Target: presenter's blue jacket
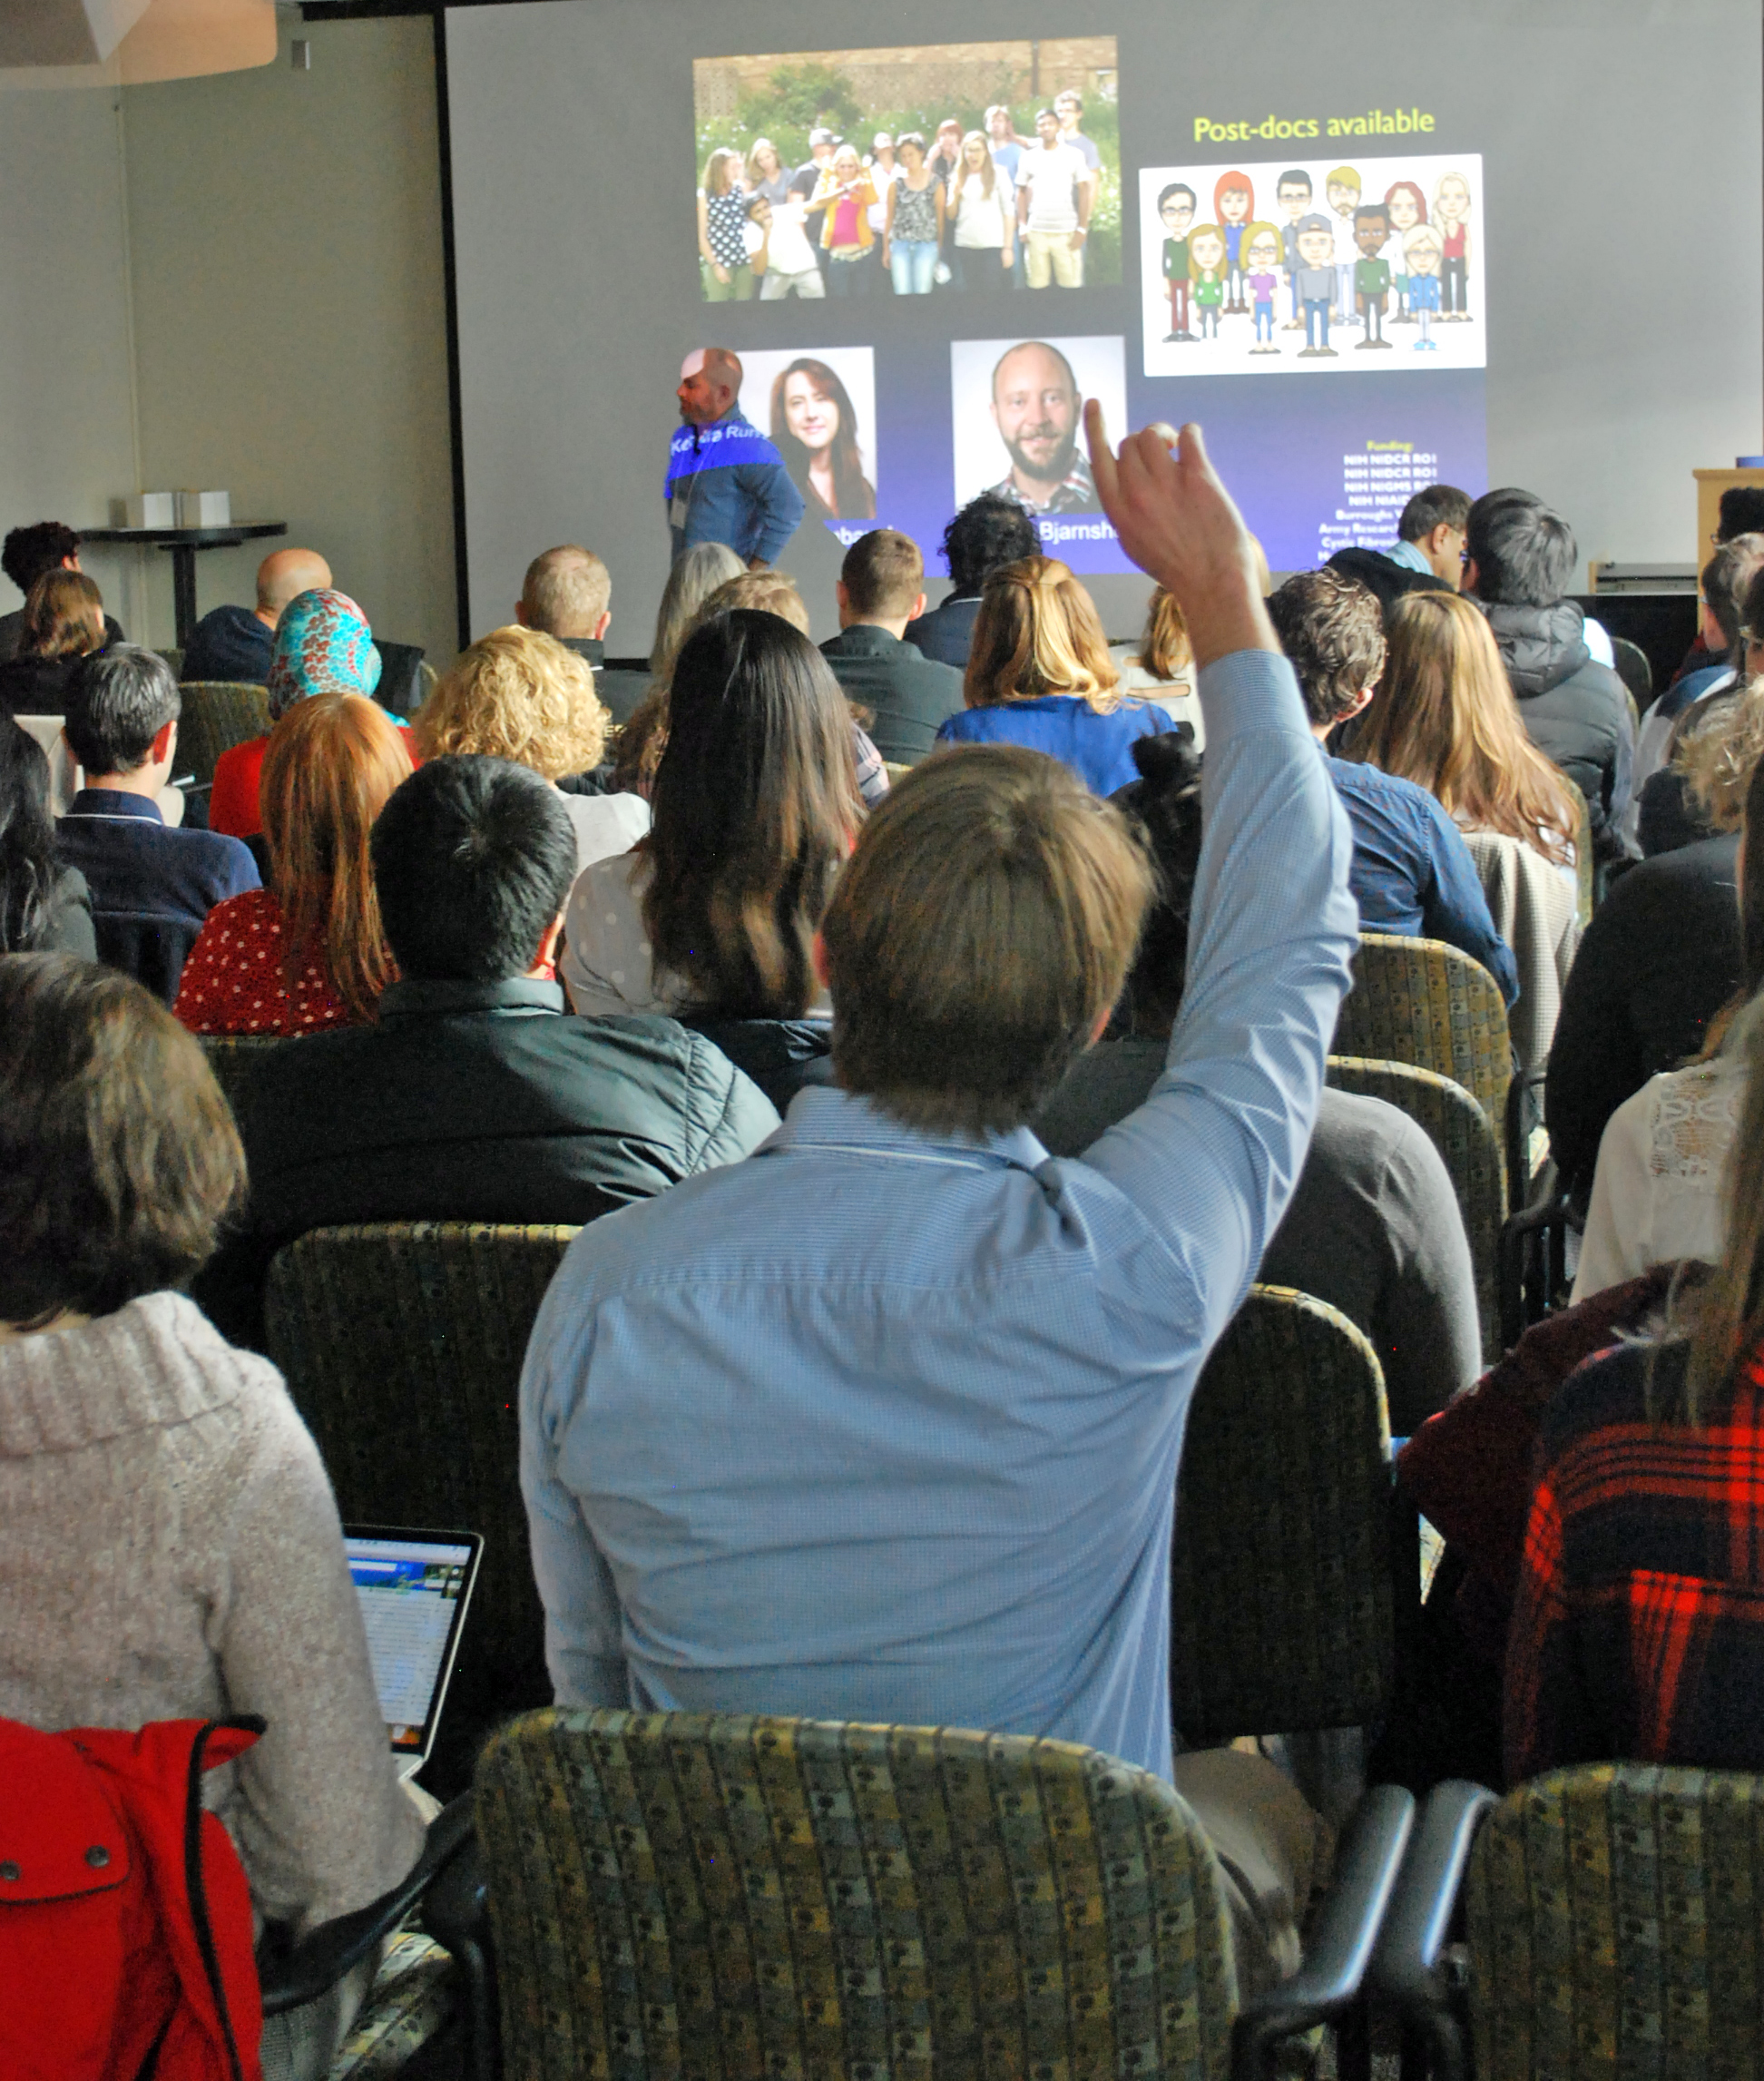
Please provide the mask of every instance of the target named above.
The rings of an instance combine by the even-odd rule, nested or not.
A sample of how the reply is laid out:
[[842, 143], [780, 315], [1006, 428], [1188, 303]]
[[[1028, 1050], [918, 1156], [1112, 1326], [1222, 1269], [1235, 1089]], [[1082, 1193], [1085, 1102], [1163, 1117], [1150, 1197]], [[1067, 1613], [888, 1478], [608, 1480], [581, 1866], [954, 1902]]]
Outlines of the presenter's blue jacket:
[[[681, 429], [671, 456], [669, 509], [673, 559], [698, 543], [717, 542], [728, 545], [745, 561], [776, 562], [801, 520], [806, 503], [769, 441], [735, 407], [708, 427]], [[679, 445], [689, 437], [703, 454], [694, 453], [681, 472]], [[739, 460], [720, 466], [704, 459], [724, 447]]]
[[1012, 742], [1049, 754], [1072, 767], [1095, 793], [1106, 796], [1139, 779], [1130, 748], [1138, 737], [1170, 731], [1178, 726], [1159, 706], [1127, 700], [1111, 713], [1098, 713], [1078, 696], [1056, 694], [965, 710], [949, 717], [938, 730], [937, 743]]

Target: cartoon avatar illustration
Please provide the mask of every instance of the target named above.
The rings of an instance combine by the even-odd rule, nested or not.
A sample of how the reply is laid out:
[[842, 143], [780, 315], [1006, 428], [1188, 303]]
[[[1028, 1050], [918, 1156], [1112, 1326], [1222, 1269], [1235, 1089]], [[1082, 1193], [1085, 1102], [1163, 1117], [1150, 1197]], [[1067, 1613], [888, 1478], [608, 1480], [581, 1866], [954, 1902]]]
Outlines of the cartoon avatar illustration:
[[1229, 298], [1226, 309], [1234, 313], [1244, 313], [1248, 308], [1243, 299], [1242, 243], [1244, 228], [1253, 214], [1253, 189], [1248, 176], [1234, 169], [1221, 175], [1215, 186], [1214, 200], [1215, 215], [1225, 240]]
[[1158, 210], [1167, 233], [1163, 242], [1161, 264], [1171, 304], [1171, 330], [1166, 336], [1167, 342], [1193, 341], [1196, 337], [1189, 329], [1189, 303], [1191, 282], [1189, 265], [1190, 234], [1196, 209], [1194, 190], [1179, 182], [1166, 186], [1159, 194]]
[[1471, 194], [1464, 175], [1452, 171], [1441, 176], [1435, 192], [1432, 221], [1441, 238], [1443, 320], [1457, 322], [1467, 321], [1467, 269], [1469, 237], [1465, 221], [1471, 208]]
[[1298, 220], [1311, 209], [1313, 191], [1309, 175], [1301, 169], [1293, 169], [1280, 174], [1276, 189], [1277, 201], [1287, 221], [1281, 231], [1283, 263], [1291, 299], [1291, 312], [1284, 329], [1302, 329], [1296, 275], [1299, 261], [1296, 229]]
[[1265, 221], [1254, 221], [1244, 227], [1243, 250], [1246, 283], [1253, 301], [1255, 344], [1249, 351], [1255, 354], [1277, 354], [1279, 350], [1274, 344], [1274, 300], [1279, 283], [1282, 254], [1280, 233], [1275, 225]]
[[1416, 322], [1407, 308], [1407, 279], [1401, 245], [1408, 231], [1417, 224], [1428, 221], [1425, 193], [1415, 182], [1404, 180], [1392, 184], [1385, 199], [1387, 213], [1396, 245], [1392, 282], [1398, 304], [1392, 322], [1407, 324]]
[[1357, 304], [1367, 335], [1358, 344], [1358, 350], [1390, 348], [1391, 344], [1383, 336], [1383, 322], [1392, 270], [1380, 253], [1390, 236], [1390, 226], [1384, 204], [1364, 205], [1355, 212], [1354, 233], [1361, 257], [1355, 267], [1355, 286]]
[[1210, 223], [1195, 228], [1189, 240], [1190, 268], [1193, 300], [1198, 311], [1200, 338], [1207, 338], [1210, 321], [1210, 337], [1218, 339], [1220, 309], [1225, 296], [1226, 240], [1219, 225]]
[[1336, 242], [1335, 260], [1337, 278], [1334, 315], [1343, 324], [1352, 322], [1354, 312], [1353, 272], [1355, 264], [1352, 234], [1354, 214], [1361, 201], [1362, 179], [1352, 166], [1341, 165], [1326, 176], [1326, 193], [1329, 206], [1340, 221], [1340, 234]]
[[1300, 264], [1295, 277], [1304, 317], [1308, 344], [1299, 351], [1300, 357], [1336, 357], [1337, 350], [1328, 346], [1329, 307], [1336, 289], [1335, 231], [1328, 218], [1315, 211], [1301, 218], [1296, 227]]
[[1420, 336], [1415, 344], [1415, 351], [1438, 351], [1437, 343], [1430, 339], [1432, 316], [1440, 309], [1443, 243], [1436, 227], [1424, 222], [1413, 226], [1403, 240], [1405, 264], [1407, 271], [1409, 305], [1420, 326]]

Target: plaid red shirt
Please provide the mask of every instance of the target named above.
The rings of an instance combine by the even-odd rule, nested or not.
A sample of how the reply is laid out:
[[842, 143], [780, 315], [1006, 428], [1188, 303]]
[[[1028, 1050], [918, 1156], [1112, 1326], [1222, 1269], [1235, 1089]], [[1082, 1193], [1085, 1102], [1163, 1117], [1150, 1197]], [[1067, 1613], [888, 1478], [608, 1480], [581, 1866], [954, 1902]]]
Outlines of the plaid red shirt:
[[[1504, 1747], [1510, 1783], [1576, 1762], [1620, 1760], [1751, 1771], [1764, 1770], [1764, 1350], [1743, 1369], [1726, 1409], [1702, 1429], [1649, 1422], [1644, 1403], [1645, 1347], [1626, 1346], [1587, 1362], [1556, 1396], [1541, 1426], [1538, 1467], [1506, 1662]], [[1674, 1345], [1660, 1352], [1662, 1396], [1681, 1379], [1687, 1348]]]

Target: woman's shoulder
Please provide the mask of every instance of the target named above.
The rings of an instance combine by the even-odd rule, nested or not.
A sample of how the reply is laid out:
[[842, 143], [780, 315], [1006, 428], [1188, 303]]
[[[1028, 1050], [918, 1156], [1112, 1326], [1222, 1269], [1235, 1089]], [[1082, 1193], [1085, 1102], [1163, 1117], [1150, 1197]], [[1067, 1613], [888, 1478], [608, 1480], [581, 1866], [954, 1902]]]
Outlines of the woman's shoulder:
[[1648, 1421], [1650, 1369], [1658, 1369], [1658, 1398], [1668, 1405], [1675, 1399], [1689, 1356], [1689, 1344], [1680, 1338], [1661, 1341], [1635, 1340], [1619, 1342], [1584, 1360], [1553, 1396], [1540, 1418], [1540, 1445], [1544, 1457], [1552, 1461], [1595, 1441], [1603, 1430]]

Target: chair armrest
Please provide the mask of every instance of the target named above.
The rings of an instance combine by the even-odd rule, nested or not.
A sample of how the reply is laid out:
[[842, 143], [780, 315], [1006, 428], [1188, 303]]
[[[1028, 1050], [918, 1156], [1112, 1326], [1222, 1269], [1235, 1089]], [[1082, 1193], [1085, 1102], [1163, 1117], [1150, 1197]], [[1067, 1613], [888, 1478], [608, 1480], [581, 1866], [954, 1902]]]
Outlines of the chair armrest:
[[275, 2016], [317, 1998], [363, 1959], [397, 1928], [443, 1869], [472, 1835], [473, 1801], [468, 1792], [453, 1801], [430, 1823], [423, 1853], [402, 1881], [368, 1906], [316, 1927], [290, 1948], [265, 1948], [258, 1960], [265, 2016]]
[[1415, 1818], [1415, 1799], [1400, 1787], [1387, 1785], [1371, 1789], [1360, 1803], [1338, 1855], [1335, 1881], [1312, 1922], [1300, 1971], [1246, 2004], [1234, 2025], [1231, 2071], [1233, 2081], [1257, 2081], [1270, 2069], [1270, 2056], [1280, 2040], [1326, 2021], [1353, 2003], [1359, 1995], [1397, 1879]]
[[486, 1885], [479, 1846], [474, 1837], [442, 1873], [424, 1899], [424, 1926], [429, 1935], [453, 1956], [459, 1974], [463, 2020], [463, 2081], [495, 2081], [501, 2070], [498, 2006], [486, 1901]]
[[1426, 1797], [1368, 1970], [1368, 1984], [1375, 1994], [1411, 2011], [1436, 2001], [1441, 1995], [1434, 1970], [1448, 1936], [1465, 1872], [1478, 1829], [1498, 1800], [1491, 1790], [1465, 1780], [1441, 1782]]

